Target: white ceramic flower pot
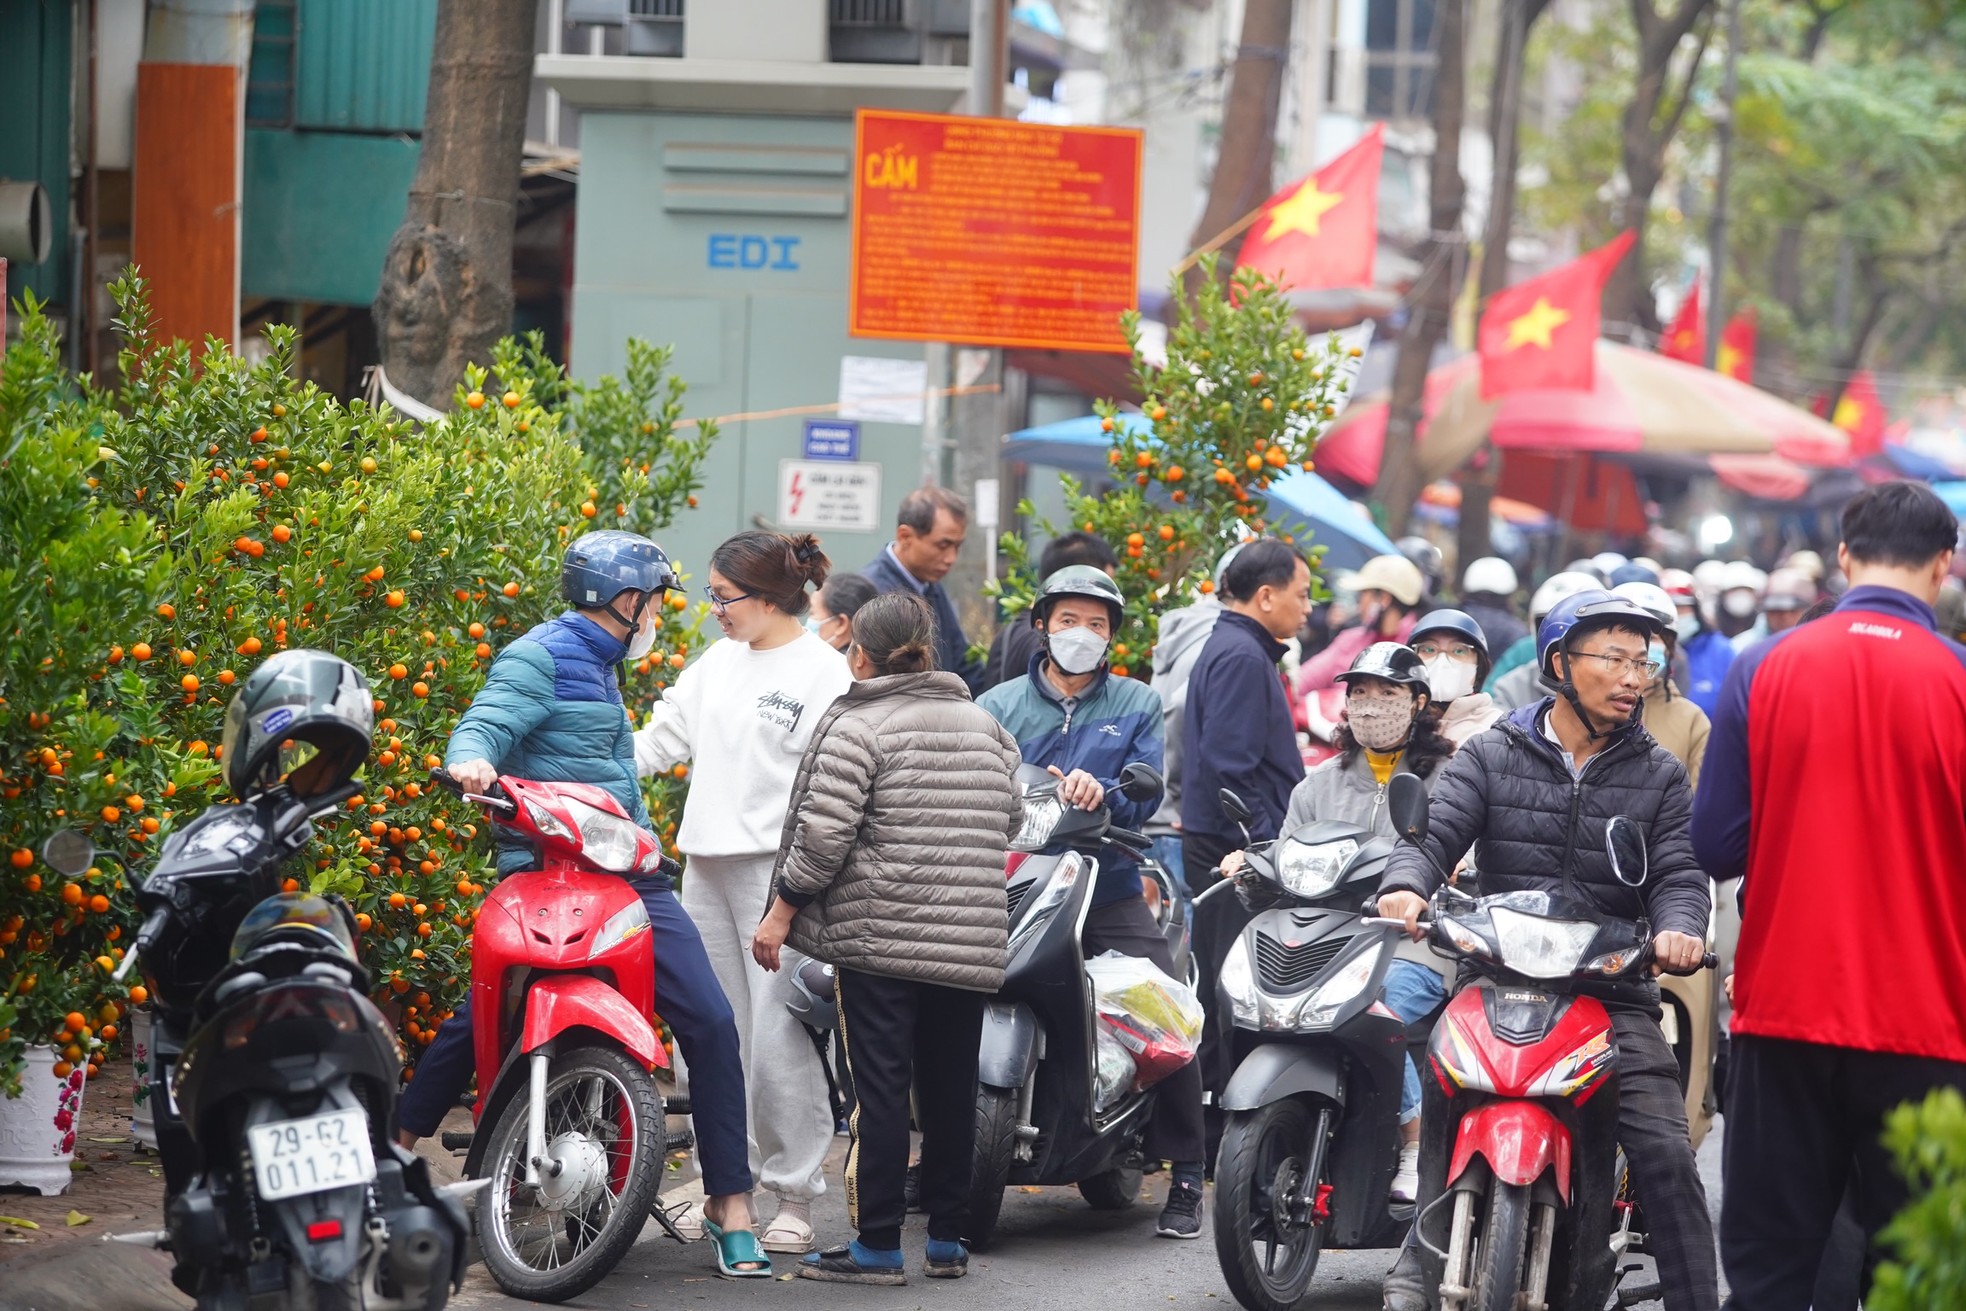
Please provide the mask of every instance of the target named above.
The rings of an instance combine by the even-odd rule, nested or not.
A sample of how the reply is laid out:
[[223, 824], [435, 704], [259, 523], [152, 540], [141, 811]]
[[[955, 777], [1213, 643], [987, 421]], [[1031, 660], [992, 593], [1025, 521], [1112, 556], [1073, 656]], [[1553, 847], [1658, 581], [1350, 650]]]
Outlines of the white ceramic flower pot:
[[79, 1130], [86, 1070], [78, 1067], [65, 1079], [57, 1079], [52, 1071], [58, 1059], [53, 1048], [39, 1045], [26, 1048], [21, 1097], [12, 1099], [0, 1097], [0, 1184], [18, 1184], [34, 1188], [44, 1195], [59, 1195], [67, 1190], [72, 1180], [71, 1164]]

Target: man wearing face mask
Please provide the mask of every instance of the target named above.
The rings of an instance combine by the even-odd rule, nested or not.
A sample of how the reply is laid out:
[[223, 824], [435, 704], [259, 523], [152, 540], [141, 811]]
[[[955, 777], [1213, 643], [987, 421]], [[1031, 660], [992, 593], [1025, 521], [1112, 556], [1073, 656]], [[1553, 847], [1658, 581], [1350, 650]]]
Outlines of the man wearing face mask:
[[1489, 672], [1489, 649], [1483, 629], [1467, 612], [1454, 609], [1440, 609], [1425, 615], [1415, 626], [1409, 645], [1422, 659], [1434, 705], [1444, 707], [1439, 731], [1457, 747], [1494, 724], [1504, 712], [1484, 690]]
[[1647, 655], [1660, 669], [1645, 690], [1642, 713], [1647, 731], [1686, 767], [1690, 787], [1697, 789], [1711, 726], [1707, 714], [1682, 694], [1674, 682], [1673, 671], [1677, 635], [1674, 626], [1677, 617], [1675, 605], [1663, 588], [1649, 583], [1633, 582], [1612, 587], [1613, 594], [1634, 601], [1661, 622], [1661, 633], [1653, 639]]
[[[1041, 648], [1032, 657], [1027, 674], [988, 690], [977, 701], [1017, 740], [1023, 762], [1045, 767], [1060, 778], [1059, 799], [1087, 810], [1109, 805], [1113, 824], [1138, 830], [1152, 814], [1158, 798], [1138, 802], [1118, 791], [1119, 776], [1128, 763], [1143, 763], [1158, 771], [1163, 764], [1162, 707], [1158, 694], [1144, 682], [1111, 676], [1108, 660], [1110, 641], [1123, 616], [1124, 599], [1114, 581], [1094, 565], [1073, 565], [1044, 579], [1032, 607], [1032, 624], [1041, 636]], [[1171, 1239], [1200, 1237], [1204, 1146], [1200, 1066], [1192, 1062], [1160, 1084], [1145, 1146], [1148, 1157], [1172, 1162], [1173, 1184], [1156, 1232]], [[1110, 950], [1150, 960], [1163, 972], [1175, 977], [1173, 961], [1152, 912], [1144, 900], [1138, 862], [1119, 847], [1104, 851], [1081, 939], [1088, 958]]]

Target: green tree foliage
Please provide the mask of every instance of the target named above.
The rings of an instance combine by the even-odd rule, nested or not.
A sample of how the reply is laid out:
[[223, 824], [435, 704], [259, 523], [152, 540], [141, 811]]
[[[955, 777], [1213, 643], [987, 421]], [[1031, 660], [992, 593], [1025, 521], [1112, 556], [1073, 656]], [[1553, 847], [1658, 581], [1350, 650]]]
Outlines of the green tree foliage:
[[1927, 1311], [1966, 1306], [1966, 1102], [1957, 1091], [1946, 1089], [1931, 1093], [1921, 1104], [1906, 1104], [1889, 1115], [1883, 1139], [1911, 1187], [1913, 1200], [1880, 1235], [1883, 1244], [1896, 1258], [1881, 1265], [1864, 1304], [1873, 1311]]

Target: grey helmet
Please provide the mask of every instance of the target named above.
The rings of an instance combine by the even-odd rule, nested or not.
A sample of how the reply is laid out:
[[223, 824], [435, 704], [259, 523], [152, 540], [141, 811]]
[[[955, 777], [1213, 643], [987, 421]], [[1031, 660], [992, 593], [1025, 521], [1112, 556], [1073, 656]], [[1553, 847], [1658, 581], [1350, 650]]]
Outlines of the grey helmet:
[[1066, 596], [1077, 596], [1104, 602], [1108, 607], [1112, 624], [1116, 628], [1123, 622], [1125, 599], [1115, 581], [1097, 566], [1081, 564], [1061, 568], [1042, 581], [1031, 607], [1033, 625], [1042, 625], [1056, 599]]
[[227, 707], [222, 750], [226, 782], [241, 800], [270, 789], [282, 782], [300, 799], [325, 795], [348, 783], [369, 755], [374, 724], [374, 701], [368, 682], [350, 663], [324, 651], [295, 649], [274, 654], [248, 676]]
[[833, 966], [788, 950], [784, 952], [784, 972], [793, 992], [786, 1005], [792, 1014], [808, 1027], [817, 1030], [830, 1030], [837, 1027], [838, 1017], [835, 995], [835, 971]]

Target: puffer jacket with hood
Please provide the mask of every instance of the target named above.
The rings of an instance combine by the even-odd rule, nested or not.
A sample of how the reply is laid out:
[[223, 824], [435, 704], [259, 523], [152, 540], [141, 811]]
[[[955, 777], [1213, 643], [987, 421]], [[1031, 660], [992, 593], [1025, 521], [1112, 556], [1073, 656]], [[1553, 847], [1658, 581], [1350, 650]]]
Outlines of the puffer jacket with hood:
[[[1363, 749], [1352, 749], [1326, 760], [1310, 770], [1291, 793], [1282, 829], [1285, 835], [1311, 822], [1344, 822], [1359, 825], [1387, 838], [1396, 836], [1386, 806], [1388, 786], [1380, 784]], [[1431, 737], [1418, 750], [1410, 747], [1402, 752], [1392, 774], [1414, 774], [1430, 787], [1450, 753], [1440, 737]]]
[[[1521, 890], [1560, 892], [1583, 899], [1611, 917], [1650, 920], [1653, 932], [1676, 931], [1704, 938], [1711, 908], [1710, 882], [1693, 856], [1689, 830], [1692, 798], [1684, 767], [1638, 723], [1619, 729], [1575, 778], [1565, 755], [1543, 734], [1543, 721], [1554, 703], [1548, 698], [1514, 713], [1461, 748], [1433, 781], [1426, 852], [1402, 844], [1390, 860], [1379, 892], [1409, 891], [1428, 898], [1441, 882], [1436, 868], [1450, 869], [1473, 848], [1486, 895]], [[1620, 814], [1638, 822], [1647, 843], [1649, 874], [1642, 888], [1630, 888], [1613, 877], [1604, 843], [1606, 824]], [[1656, 982], [1648, 979], [1583, 984], [1581, 990], [1612, 1004], [1656, 1013], [1659, 995]]]
[[1151, 687], [1162, 697], [1165, 789], [1161, 805], [1144, 828], [1146, 832], [1157, 835], [1178, 832], [1180, 815], [1180, 748], [1189, 674], [1225, 608], [1210, 594], [1194, 605], [1167, 612], [1160, 619], [1152, 662]]
[[791, 947], [839, 968], [991, 993], [1001, 986], [1007, 951], [1005, 848], [1022, 821], [1022, 805], [1012, 779], [1020, 759], [1015, 741], [990, 715], [972, 703], [961, 677], [947, 671], [887, 675], [856, 682], [825, 712], [801, 761], [774, 871], [773, 892], [799, 909], [788, 936]]

